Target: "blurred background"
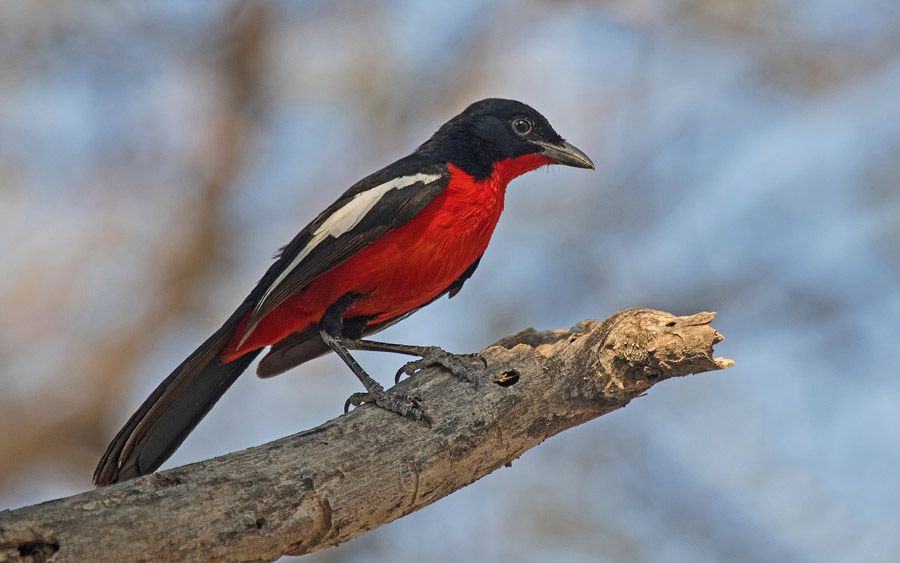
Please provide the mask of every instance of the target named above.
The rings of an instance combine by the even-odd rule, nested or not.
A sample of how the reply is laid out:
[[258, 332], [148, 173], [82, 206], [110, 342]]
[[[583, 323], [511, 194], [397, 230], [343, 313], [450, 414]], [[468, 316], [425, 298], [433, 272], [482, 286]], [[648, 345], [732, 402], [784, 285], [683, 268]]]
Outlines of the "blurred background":
[[[726, 338], [715, 353], [737, 360], [734, 369], [662, 383], [627, 408], [553, 438], [506, 467], [430, 507], [305, 561], [889, 562], [900, 550], [900, 380], [890, 359], [900, 315], [900, 7], [895, 0], [588, 0], [497, 2], [493, 0], [320, 2], [2, 2], [0, 11], [0, 508], [11, 508], [88, 490], [93, 467], [112, 436], [155, 386], [229, 315], [267, 268], [275, 251], [354, 181], [409, 152], [473, 100], [495, 96], [524, 100], [546, 115], [561, 134], [592, 157], [598, 170], [552, 169], [526, 175], [509, 187], [505, 212], [478, 272], [452, 302], [441, 300], [384, 334], [390, 340], [471, 352], [528, 325], [551, 330], [639, 305], [681, 314], [718, 311], [714, 325]], [[164, 468], [274, 440], [335, 417], [359, 383], [333, 355], [270, 381], [243, 376]], [[386, 383], [404, 358], [361, 353], [363, 364]]]

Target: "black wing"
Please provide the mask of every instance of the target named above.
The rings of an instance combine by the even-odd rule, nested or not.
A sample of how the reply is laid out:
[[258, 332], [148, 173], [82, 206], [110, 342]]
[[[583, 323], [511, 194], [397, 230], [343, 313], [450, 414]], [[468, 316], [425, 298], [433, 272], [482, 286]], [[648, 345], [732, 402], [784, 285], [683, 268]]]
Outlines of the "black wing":
[[340, 264], [390, 231], [403, 225], [419, 213], [440, 194], [449, 183], [450, 175], [445, 164], [423, 163], [414, 157], [407, 157], [358, 182], [297, 235], [282, 251], [280, 256], [261, 280], [256, 290], [260, 295], [244, 331], [244, 339], [250, 334], [258, 322], [287, 299], [306, 288], [314, 279]]

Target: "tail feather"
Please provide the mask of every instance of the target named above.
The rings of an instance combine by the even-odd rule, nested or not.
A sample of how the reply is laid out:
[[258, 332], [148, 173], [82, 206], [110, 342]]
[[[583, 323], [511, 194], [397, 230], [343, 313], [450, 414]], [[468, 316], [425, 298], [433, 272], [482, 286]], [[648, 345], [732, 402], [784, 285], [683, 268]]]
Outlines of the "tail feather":
[[224, 393], [257, 356], [261, 350], [252, 351], [228, 363], [220, 363], [221, 352], [230, 340], [244, 312], [242, 307], [214, 334], [207, 340], [166, 378], [143, 403], [111, 442], [96, 469], [93, 477], [95, 485], [104, 486], [153, 472], [172, 454]]
[[316, 324], [300, 332], [295, 332], [273, 345], [257, 366], [257, 375], [261, 378], [268, 378], [273, 377], [314, 358], [325, 354], [331, 351], [327, 344], [323, 341], [318, 331], [318, 325]]

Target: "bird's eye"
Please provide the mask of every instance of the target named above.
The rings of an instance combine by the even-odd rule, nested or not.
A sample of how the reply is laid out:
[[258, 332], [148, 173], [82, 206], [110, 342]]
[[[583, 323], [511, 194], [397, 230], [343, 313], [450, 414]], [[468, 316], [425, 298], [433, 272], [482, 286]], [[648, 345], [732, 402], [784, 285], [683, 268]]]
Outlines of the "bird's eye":
[[519, 135], [523, 136], [528, 134], [532, 129], [533, 125], [528, 119], [520, 118], [513, 121], [512, 126], [514, 131]]

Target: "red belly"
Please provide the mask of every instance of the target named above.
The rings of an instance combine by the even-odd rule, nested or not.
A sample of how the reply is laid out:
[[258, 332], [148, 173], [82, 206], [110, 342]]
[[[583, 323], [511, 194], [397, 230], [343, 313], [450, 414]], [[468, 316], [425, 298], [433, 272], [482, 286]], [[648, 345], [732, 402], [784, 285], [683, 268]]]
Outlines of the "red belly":
[[424, 305], [445, 290], [464, 273], [468, 267], [484, 253], [502, 210], [505, 185], [489, 180], [478, 183], [451, 165], [452, 180], [446, 189], [418, 215], [402, 226], [390, 232], [346, 261], [315, 279], [304, 291], [288, 299], [264, 318], [238, 350], [235, 346], [243, 332], [244, 322], [220, 359], [226, 363], [248, 352], [274, 343], [319, 321], [329, 307], [349, 291], [361, 296], [347, 311], [344, 317], [369, 316], [372, 324], [384, 322], [401, 316]]

